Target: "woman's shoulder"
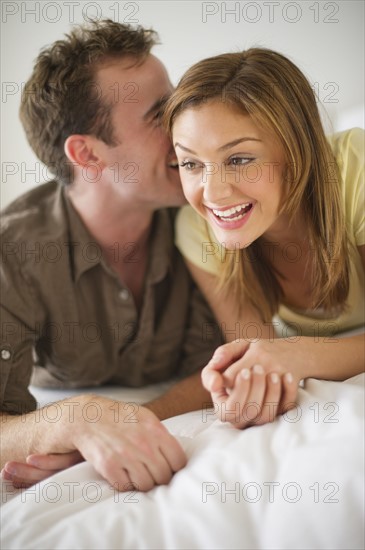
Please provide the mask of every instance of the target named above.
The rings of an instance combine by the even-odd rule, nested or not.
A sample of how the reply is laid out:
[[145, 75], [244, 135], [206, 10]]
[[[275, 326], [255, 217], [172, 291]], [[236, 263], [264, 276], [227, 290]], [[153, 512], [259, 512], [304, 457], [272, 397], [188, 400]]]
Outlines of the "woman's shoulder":
[[215, 239], [205, 219], [198, 214], [191, 206], [188, 205], [181, 208], [176, 219], [176, 230], [175, 241], [176, 245], [184, 257], [200, 268], [213, 274], [217, 274], [222, 255], [222, 247]]
[[332, 150], [339, 164], [343, 164], [347, 162], [352, 162], [357, 159], [359, 162], [363, 162], [364, 158], [365, 134], [365, 130], [361, 128], [352, 128], [347, 130], [335, 133], [328, 137]]
[[365, 241], [365, 217], [364, 213], [365, 191], [364, 166], [365, 144], [365, 130], [358, 128], [354, 128], [333, 135], [329, 140], [338, 165], [340, 176], [340, 187], [343, 200], [344, 210], [347, 224], [350, 236], [358, 246], [363, 245]]
[[190, 205], [186, 205], [179, 210], [176, 220], [176, 232], [179, 238], [186, 236], [192, 237], [195, 236], [200, 242], [202, 237], [208, 239], [211, 237], [208, 225], [203, 217], [198, 214]]

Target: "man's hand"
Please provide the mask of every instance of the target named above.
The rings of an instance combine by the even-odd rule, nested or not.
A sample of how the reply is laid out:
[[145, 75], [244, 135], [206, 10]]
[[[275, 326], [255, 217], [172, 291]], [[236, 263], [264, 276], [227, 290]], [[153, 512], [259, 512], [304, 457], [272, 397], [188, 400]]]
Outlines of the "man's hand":
[[273, 342], [264, 340], [253, 343], [243, 340], [239, 340], [224, 345], [217, 349], [212, 359], [202, 371], [202, 381], [205, 388], [211, 392], [212, 400], [219, 418], [224, 422], [229, 422], [237, 428], [244, 428], [253, 425], [260, 425], [274, 420], [277, 415], [285, 412], [294, 407], [300, 378], [293, 375], [293, 350], [290, 343], [277, 340]]
[[[5, 465], [2, 475], [4, 479], [11, 479], [16, 486], [29, 486], [47, 477], [84, 459], [92, 463], [99, 474], [118, 490], [127, 491], [133, 487], [137, 490], [148, 491], [156, 485], [168, 484], [173, 474], [186, 465], [186, 458], [181, 446], [152, 412], [145, 408], [132, 403], [117, 402], [103, 397], [87, 395], [78, 397], [78, 406], [74, 408], [74, 416], [71, 423], [67, 418], [62, 418], [62, 427], [55, 440], [54, 433], [52, 449], [45, 449], [43, 441], [47, 439], [38, 430], [39, 450], [27, 458], [27, 464], [16, 462], [9, 462]], [[95, 415], [92, 419], [91, 409]]]

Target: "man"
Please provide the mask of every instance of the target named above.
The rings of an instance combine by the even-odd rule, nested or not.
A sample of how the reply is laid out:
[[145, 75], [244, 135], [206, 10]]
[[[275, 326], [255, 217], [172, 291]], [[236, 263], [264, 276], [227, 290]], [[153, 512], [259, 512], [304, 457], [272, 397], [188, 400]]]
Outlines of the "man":
[[[65, 39], [42, 51], [22, 95], [21, 119], [32, 149], [56, 176], [56, 180], [36, 188], [12, 203], [2, 214], [2, 304], [1, 383], [2, 434], [1, 455], [2, 477], [19, 486], [33, 483], [84, 458], [92, 463], [98, 472], [119, 490], [130, 489], [131, 482], [141, 491], [169, 481], [174, 472], [185, 466], [185, 456], [177, 441], [167, 431], [159, 420], [199, 408], [211, 399], [200, 383], [200, 372], [221, 340], [209, 335], [214, 319], [192, 282], [173, 242], [174, 208], [185, 203], [180, 184], [175, 154], [159, 123], [160, 108], [172, 89], [164, 66], [149, 52], [156, 41], [156, 33], [106, 20], [73, 30]], [[166, 394], [133, 412], [135, 422], [127, 422], [132, 410], [126, 405], [89, 393], [58, 402], [59, 421], [47, 423], [47, 414], [35, 415], [36, 402], [29, 389], [35, 356], [37, 366], [32, 383], [62, 387], [98, 386], [105, 383], [138, 386], [177, 376], [182, 377]], [[98, 422], [90, 422], [84, 412], [90, 405], [96, 409]]]

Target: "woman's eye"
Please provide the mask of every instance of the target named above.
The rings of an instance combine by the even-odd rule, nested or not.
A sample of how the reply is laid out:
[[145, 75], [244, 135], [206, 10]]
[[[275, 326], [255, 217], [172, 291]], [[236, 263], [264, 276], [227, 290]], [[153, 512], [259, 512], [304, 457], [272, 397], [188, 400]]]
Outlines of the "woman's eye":
[[229, 164], [231, 164], [234, 166], [239, 166], [244, 165], [253, 160], [252, 158], [244, 157], [231, 157], [229, 160]]
[[186, 170], [190, 170], [190, 171], [195, 169], [197, 164], [191, 161], [184, 161], [180, 163], [180, 167], [182, 167], [186, 169]]

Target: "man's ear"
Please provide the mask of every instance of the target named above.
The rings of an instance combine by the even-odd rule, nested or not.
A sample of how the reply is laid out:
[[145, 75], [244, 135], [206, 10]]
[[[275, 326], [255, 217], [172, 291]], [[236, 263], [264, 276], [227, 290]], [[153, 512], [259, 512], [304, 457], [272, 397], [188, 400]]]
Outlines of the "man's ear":
[[100, 170], [104, 170], [105, 164], [98, 153], [95, 141], [91, 136], [85, 135], [79, 135], [75, 134], [68, 137], [65, 142], [64, 147], [65, 154], [72, 164], [82, 167], [86, 167], [97, 164]]

